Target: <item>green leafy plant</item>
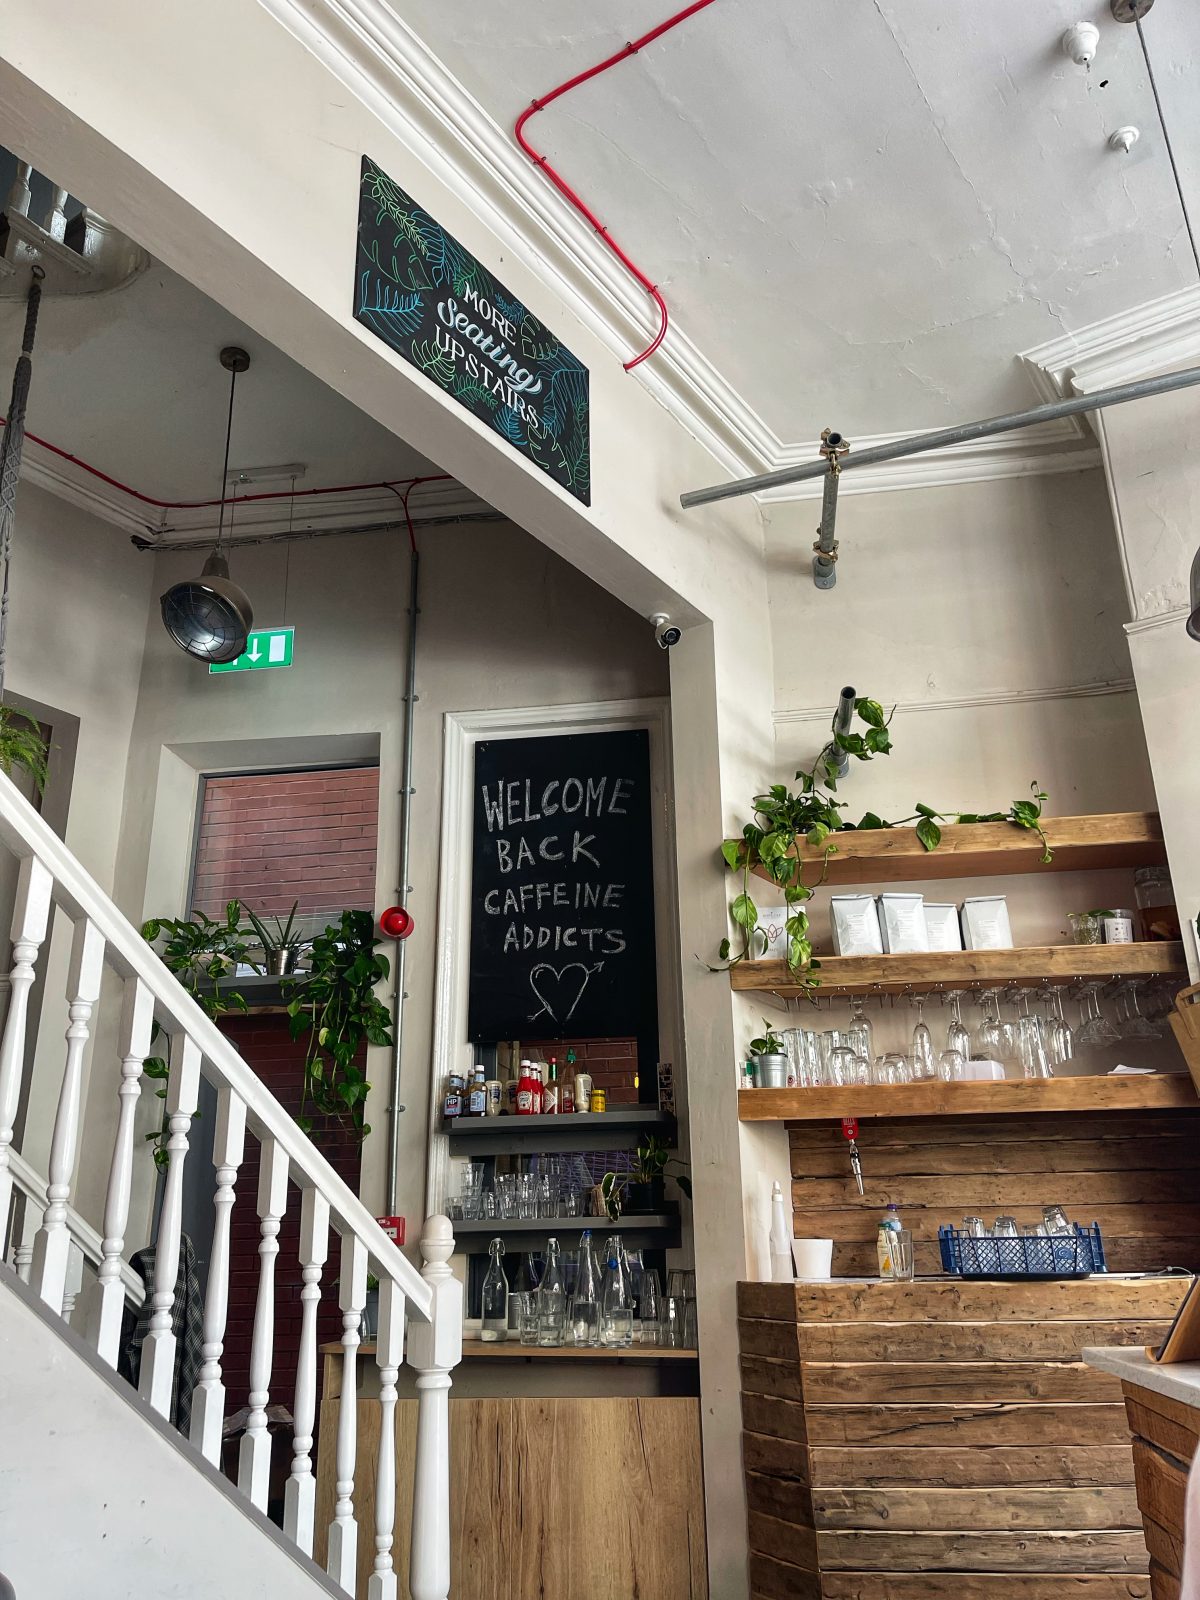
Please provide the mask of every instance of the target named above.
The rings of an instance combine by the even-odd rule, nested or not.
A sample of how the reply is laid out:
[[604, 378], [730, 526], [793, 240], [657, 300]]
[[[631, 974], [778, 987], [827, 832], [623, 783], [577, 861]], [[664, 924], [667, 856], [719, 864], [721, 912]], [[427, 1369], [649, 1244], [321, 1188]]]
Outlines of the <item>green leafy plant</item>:
[[[914, 824], [916, 836], [925, 850], [932, 851], [941, 844], [943, 823], [1007, 822], [1036, 834], [1042, 843], [1041, 861], [1048, 864], [1053, 856], [1041, 822], [1047, 794], [1033, 781], [1030, 799], [1014, 801], [1008, 811], [988, 813], [944, 812], [918, 802], [913, 815], [892, 822], [868, 810], [856, 823], [842, 818], [845, 803], [835, 798], [838, 780], [837, 750], [862, 762], [891, 753], [890, 718], [879, 701], [861, 696], [854, 702], [854, 715], [864, 726], [862, 731], [839, 732], [834, 725], [833, 737], [808, 771], [797, 771], [798, 792], [776, 784], [752, 801], [753, 820], [743, 828], [741, 836], [724, 840], [720, 852], [728, 870], [741, 874], [742, 888], [729, 904], [729, 915], [741, 934], [741, 949], [735, 952], [729, 938], [720, 943], [720, 961], [729, 967], [759, 954], [769, 943], [750, 889], [750, 872], [757, 870], [781, 891], [788, 912], [785, 923], [787, 968], [808, 988], [818, 987], [820, 962], [813, 957], [808, 918], [803, 906], [827, 875], [829, 859], [838, 849], [831, 836], [842, 832], [886, 829]], [[817, 872], [810, 880], [804, 873], [811, 863], [799, 858], [798, 838], [820, 854]]]
[[783, 1039], [773, 1028], [768, 1019], [763, 1018], [764, 1035], [750, 1040], [749, 1051], [753, 1056], [776, 1054], [786, 1054], [786, 1045]]
[[45, 789], [47, 778], [48, 746], [41, 735], [40, 726], [34, 718], [10, 706], [0, 706], [0, 767], [6, 775], [11, 776], [14, 767], [26, 771], [32, 776], [39, 792]]
[[295, 931], [299, 900], [295, 900], [285, 924], [279, 917], [273, 917], [274, 929], [269, 928], [253, 911], [247, 908], [246, 914], [250, 924], [250, 929], [261, 945], [268, 964], [275, 953], [285, 950], [300, 952], [309, 942], [302, 933]]
[[390, 1014], [375, 994], [375, 986], [390, 974], [389, 960], [375, 952], [379, 943], [372, 914], [361, 910], [347, 910], [311, 942], [310, 971], [284, 985], [291, 1037], [297, 1040], [308, 1034], [301, 1110], [297, 1120], [306, 1133], [313, 1129], [310, 1108], [319, 1113], [347, 1119], [360, 1140], [371, 1130], [364, 1120], [365, 1101], [371, 1086], [356, 1058], [363, 1044], [389, 1046], [392, 1042]]
[[609, 1172], [604, 1175], [600, 1186], [609, 1218], [614, 1220], [621, 1215], [622, 1194], [631, 1186], [650, 1186], [672, 1175], [682, 1193], [690, 1199], [692, 1195], [692, 1186], [686, 1163], [682, 1158], [672, 1154], [666, 1142], [655, 1135], [648, 1135], [637, 1145], [631, 1169], [624, 1173]]
[[[248, 964], [248, 949], [241, 926], [242, 907], [238, 900], [228, 901], [224, 923], [217, 921], [198, 911], [189, 919], [152, 918], [142, 925], [141, 936], [153, 946], [165, 935], [167, 941], [156, 953], [198, 1004], [214, 1021], [230, 1010], [245, 1012], [248, 1004], [241, 993], [223, 986], [241, 964]], [[145, 1135], [146, 1140], [154, 1143], [153, 1158], [161, 1170], [168, 1164], [167, 1140], [169, 1132], [165, 1113], [159, 1128]], [[154, 1055], [143, 1062], [144, 1075], [165, 1085], [170, 1071], [166, 1058]], [[155, 1022], [152, 1033], [152, 1043], [161, 1036], [162, 1028]], [[156, 1091], [158, 1099], [166, 1100], [166, 1087], [161, 1085]]]

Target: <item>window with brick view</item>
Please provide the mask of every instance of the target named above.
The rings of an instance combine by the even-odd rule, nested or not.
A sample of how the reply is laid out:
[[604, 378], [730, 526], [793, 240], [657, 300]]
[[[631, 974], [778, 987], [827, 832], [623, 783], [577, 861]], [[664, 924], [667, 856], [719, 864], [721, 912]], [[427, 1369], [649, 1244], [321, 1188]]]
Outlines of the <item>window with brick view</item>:
[[233, 775], [206, 779], [198, 828], [192, 908], [222, 919], [227, 901], [237, 899], [261, 916], [286, 915], [295, 901], [307, 929], [319, 928], [345, 909], [374, 909], [378, 823], [378, 767], [350, 768]]

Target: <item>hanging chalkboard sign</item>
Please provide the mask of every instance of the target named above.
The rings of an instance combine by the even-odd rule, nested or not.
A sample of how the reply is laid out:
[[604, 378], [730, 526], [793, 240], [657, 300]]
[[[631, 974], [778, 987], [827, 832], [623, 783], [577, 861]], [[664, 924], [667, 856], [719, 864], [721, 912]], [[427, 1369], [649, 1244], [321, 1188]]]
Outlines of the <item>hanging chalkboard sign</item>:
[[582, 363], [463, 247], [372, 161], [364, 157], [362, 165], [354, 307], [354, 317], [583, 503], [590, 504], [589, 373]]
[[489, 740], [475, 744], [469, 1033], [473, 1042], [564, 1037], [635, 1037], [652, 1064], [656, 1048], [657, 1016], [649, 744], [645, 729], [586, 734]]

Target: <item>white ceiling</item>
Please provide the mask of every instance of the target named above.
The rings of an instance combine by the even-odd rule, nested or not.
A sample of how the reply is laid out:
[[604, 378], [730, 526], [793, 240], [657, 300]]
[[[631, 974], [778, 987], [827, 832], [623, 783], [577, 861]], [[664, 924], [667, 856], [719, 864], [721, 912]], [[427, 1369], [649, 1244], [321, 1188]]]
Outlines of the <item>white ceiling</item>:
[[[252, 356], [251, 368], [238, 379], [230, 469], [302, 462], [308, 468], [297, 489], [406, 478], [439, 470], [168, 269], [153, 261], [147, 272], [126, 287], [102, 296], [43, 300], [26, 428], [144, 493], [168, 500], [213, 499], [220, 488], [230, 378], [217, 361], [223, 345], [242, 345]], [[87, 480], [76, 470], [29, 445], [31, 463], [84, 488], [95, 487], [116, 511], [123, 507], [156, 527], [160, 515]], [[7, 374], [18, 353], [25, 309], [19, 301], [0, 300], [0, 371]], [[170, 527], [205, 527], [210, 519], [167, 514]], [[288, 489], [286, 480], [249, 485], [247, 492]], [[297, 526], [312, 511], [315, 503], [297, 502]], [[338, 502], [342, 522], [359, 501]], [[371, 514], [395, 498], [384, 495]]]
[[[723, 0], [535, 118], [529, 132], [665, 294], [675, 322], [782, 440], [811, 440], [825, 423], [854, 435], [915, 431], [1031, 403], [1037, 398], [1015, 358], [1021, 351], [1190, 284], [1196, 277], [1134, 28], [1114, 23], [1106, 0], [843, 0], [823, 6], [775, 0]], [[552, 9], [520, 0], [391, 0], [392, 6], [505, 131], [530, 100], [665, 18], [672, 0], [557, 0]], [[1200, 227], [1200, 8], [1191, 0], [1159, 0], [1145, 27], [1173, 142]], [[1101, 27], [1100, 52], [1090, 76], [1061, 53], [1061, 32], [1083, 16]], [[1107, 134], [1132, 122], [1143, 137], [1128, 157], [1108, 150]]]

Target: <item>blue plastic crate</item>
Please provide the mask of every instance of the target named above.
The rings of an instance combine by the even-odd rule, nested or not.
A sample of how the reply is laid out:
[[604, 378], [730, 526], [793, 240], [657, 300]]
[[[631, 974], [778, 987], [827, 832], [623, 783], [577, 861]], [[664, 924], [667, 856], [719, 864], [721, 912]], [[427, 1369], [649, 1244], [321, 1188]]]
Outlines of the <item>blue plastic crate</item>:
[[1002, 1237], [975, 1237], [953, 1227], [939, 1226], [939, 1241], [943, 1272], [967, 1278], [1080, 1278], [1107, 1270], [1100, 1228], [1094, 1222], [1089, 1229], [1075, 1223], [1073, 1235]]

